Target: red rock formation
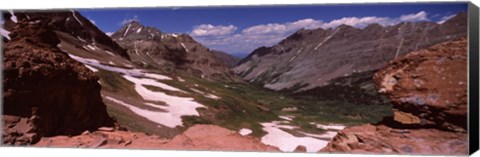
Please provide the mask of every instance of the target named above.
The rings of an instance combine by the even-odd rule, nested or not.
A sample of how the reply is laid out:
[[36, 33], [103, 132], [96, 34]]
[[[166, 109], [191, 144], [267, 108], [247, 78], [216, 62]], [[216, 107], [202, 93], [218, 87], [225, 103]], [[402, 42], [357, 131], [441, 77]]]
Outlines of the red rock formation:
[[338, 152], [361, 153], [402, 154], [430, 154], [460, 155], [464, 155], [468, 153], [468, 149], [467, 135], [463, 133], [443, 131], [436, 129], [406, 129], [394, 128], [384, 125], [374, 125], [369, 124], [365, 125], [350, 127], [339, 132], [334, 138], [322, 151], [327, 152]]
[[21, 20], [14, 27], [10, 34], [11, 40], [3, 44], [3, 112], [2, 116], [3, 124], [2, 142], [5, 144], [24, 144], [35, 143], [41, 136], [50, 136], [62, 134], [67, 135], [78, 134], [86, 130], [94, 130], [101, 126], [113, 126], [113, 122], [106, 112], [106, 108], [102, 101], [100, 94], [100, 86], [97, 82], [99, 78], [82, 64], [68, 57], [66, 53], [61, 52], [56, 46], [59, 42], [54, 32], [46, 26], [50, 22], [46, 20], [35, 22], [29, 22]]
[[461, 131], [466, 130], [467, 124], [467, 40], [459, 40], [461, 41], [447, 42], [422, 50], [408, 54], [393, 61], [385, 68], [376, 73], [374, 77], [378, 89], [388, 95], [394, 105], [394, 108], [400, 112], [409, 113], [417, 118], [420, 125], [434, 125], [439, 128], [444, 129]]
[[388, 118], [376, 125], [369, 124], [360, 126], [349, 127], [339, 132], [329, 144], [321, 151], [330, 152], [373, 153], [431, 154], [464, 155], [468, 153], [468, 144], [466, 131], [467, 119], [467, 84], [467, 43], [466, 38], [462, 40], [442, 43], [429, 48], [408, 54], [393, 61], [374, 75], [374, 79], [379, 90], [389, 96], [393, 104], [394, 117]]
[[191, 127], [181, 134], [176, 136], [170, 140], [160, 138], [157, 136], [149, 136], [142, 133], [136, 133], [124, 131], [96, 131], [92, 133], [86, 132], [81, 135], [71, 137], [65, 136], [50, 137], [43, 138], [34, 146], [45, 147], [76, 147], [99, 148], [129, 148], [152, 149], [164, 149], [187, 150], [213, 150], [248, 151], [278, 151], [278, 149], [273, 147], [267, 146], [262, 143], [256, 138], [249, 136], [242, 136], [238, 133], [227, 129], [212, 125], [196, 125]]

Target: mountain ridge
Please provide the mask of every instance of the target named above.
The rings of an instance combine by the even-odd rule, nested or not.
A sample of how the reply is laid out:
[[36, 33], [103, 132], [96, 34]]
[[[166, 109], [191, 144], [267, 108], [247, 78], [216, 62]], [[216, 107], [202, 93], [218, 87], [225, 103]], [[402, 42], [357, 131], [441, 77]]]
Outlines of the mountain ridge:
[[341, 25], [335, 28], [324, 29], [320, 28], [310, 30], [302, 28], [277, 44], [270, 47], [260, 47], [253, 51], [236, 66], [232, 69], [236, 74], [242, 77], [247, 81], [274, 90], [293, 90], [289, 88], [296, 87], [295, 92], [305, 91], [316, 87], [320, 87], [328, 84], [330, 80], [343, 76], [347, 76], [353, 73], [373, 70], [381, 68], [390, 60], [407, 53], [413, 51], [444, 41], [457, 39], [466, 36], [467, 20], [465, 13], [459, 13], [454, 17], [441, 24], [430, 22], [403, 22], [396, 25], [384, 27], [378, 24], [371, 24], [362, 29], [346, 25]]
[[168, 72], [174, 71], [175, 68], [195, 75], [201, 77], [217, 79], [230, 80], [234, 77], [233, 73], [225, 63], [216, 57], [214, 53], [210, 49], [195, 41], [192, 37], [187, 34], [183, 34], [165, 33], [156, 28], [144, 26], [139, 21], [131, 21], [112, 34], [112, 39], [124, 47], [127, 51], [132, 61], [145, 67], [149, 66], [164, 70]]

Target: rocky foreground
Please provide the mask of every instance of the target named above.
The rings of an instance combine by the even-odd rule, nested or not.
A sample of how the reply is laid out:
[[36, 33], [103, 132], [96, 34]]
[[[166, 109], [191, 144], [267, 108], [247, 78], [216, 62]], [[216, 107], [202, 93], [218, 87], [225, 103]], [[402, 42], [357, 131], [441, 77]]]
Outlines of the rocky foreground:
[[442, 43], [429, 48], [408, 54], [393, 61], [375, 74], [374, 78], [378, 89], [392, 100], [394, 113], [394, 117], [388, 117], [378, 124], [369, 124], [347, 128], [341, 131], [322, 151], [327, 152], [377, 153], [406, 154], [435, 154], [464, 155], [468, 153], [468, 143], [466, 131], [467, 109], [467, 40], [462, 40]]
[[79, 134], [86, 130], [94, 130], [101, 126], [113, 126], [113, 121], [108, 115], [100, 94], [101, 87], [97, 82], [99, 78], [82, 64], [68, 57], [69, 56], [55, 46], [60, 42], [53, 31], [47, 28], [47, 21], [29, 22], [23, 21], [19, 21], [13, 30], [10, 34], [10, 40], [4, 43], [3, 60], [3, 111], [2, 116], [3, 126], [2, 139], [4, 144], [9, 144], [20, 145], [37, 142], [42, 136], [64, 135]]
[[170, 140], [161, 138], [157, 136], [149, 136], [143, 133], [123, 131], [115, 131], [110, 128], [101, 128], [97, 131], [91, 132], [85, 132], [80, 135], [71, 137], [65, 136], [47, 137], [43, 138], [36, 144], [33, 146], [46, 147], [71, 147], [98, 148], [127, 148], [150, 149], [163, 149], [186, 150], [211, 150], [234, 151], [278, 151], [278, 149], [273, 147], [264, 145], [257, 139], [251, 136], [241, 136], [238, 132], [212, 125], [194, 125], [181, 134], [176, 136]]

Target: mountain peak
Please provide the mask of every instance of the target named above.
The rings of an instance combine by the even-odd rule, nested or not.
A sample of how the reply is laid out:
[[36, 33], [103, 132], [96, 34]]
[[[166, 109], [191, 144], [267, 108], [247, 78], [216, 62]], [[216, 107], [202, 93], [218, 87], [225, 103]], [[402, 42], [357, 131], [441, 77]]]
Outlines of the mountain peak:
[[132, 25], [135, 26], [139, 26], [143, 27], [143, 24], [139, 23], [141, 22], [137, 20], [130, 20], [130, 21], [124, 24], [124, 26]]
[[124, 24], [119, 30], [112, 34], [111, 38], [115, 40], [148, 40], [159, 39], [163, 33], [159, 30], [157, 28], [151, 27], [147, 27], [140, 23], [140, 22], [136, 20], [132, 20], [127, 23]]

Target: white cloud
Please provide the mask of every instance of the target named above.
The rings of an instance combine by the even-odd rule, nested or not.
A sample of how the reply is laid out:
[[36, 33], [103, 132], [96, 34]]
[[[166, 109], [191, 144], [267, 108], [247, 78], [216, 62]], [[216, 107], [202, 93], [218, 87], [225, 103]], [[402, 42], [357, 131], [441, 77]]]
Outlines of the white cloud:
[[383, 17], [372, 16], [366, 17], [357, 18], [359, 17], [345, 17], [340, 19], [336, 19], [322, 25], [322, 28], [333, 28], [343, 24], [348, 25], [359, 28], [363, 28], [369, 25], [370, 24], [376, 23], [385, 26], [393, 25], [397, 24], [401, 22], [411, 22], [426, 21], [430, 21], [427, 17], [427, 13], [424, 11], [419, 11], [421, 12], [404, 15], [402, 15], [397, 18]]
[[370, 17], [364, 17], [360, 18], [356, 17], [345, 17], [340, 19], [336, 19], [324, 24], [320, 27], [327, 29], [325, 28], [334, 28], [338, 26], [343, 24], [348, 25], [359, 28], [361, 28], [365, 27], [370, 24], [377, 23], [384, 26], [389, 25], [391, 25], [395, 23], [395, 20], [385, 17], [378, 17], [372, 16]]
[[429, 19], [427, 17], [427, 13], [425, 11], [421, 11], [416, 14], [413, 14], [403, 15], [400, 17], [400, 21], [407, 22], [411, 22], [424, 21], [428, 21]]
[[123, 25], [130, 22], [135, 21], [140, 21], [137, 15], [135, 15], [131, 18], [126, 18], [119, 24]]
[[302, 28], [307, 28], [311, 29], [320, 27], [323, 23], [322, 21], [308, 18], [309, 19], [304, 19], [293, 22], [290, 22], [281, 24], [275, 23], [260, 25], [253, 26], [245, 29], [241, 32], [247, 34], [270, 34], [274, 33], [274, 34], [290, 32], [295, 31]]
[[440, 19], [441, 20], [436, 23], [441, 24], [450, 19], [454, 17], [456, 15], [454, 14], [450, 15], [444, 16]]
[[[426, 11], [422, 11], [415, 13], [402, 15], [398, 17], [379, 17], [375, 16], [361, 17], [346, 17], [332, 20], [328, 22], [309, 18], [285, 23], [271, 23], [251, 26], [246, 28], [235, 34], [231, 33], [235, 31], [227, 31], [226, 26], [216, 26], [204, 24], [194, 28], [191, 33], [195, 38], [197, 40], [208, 47], [232, 53], [249, 53], [256, 48], [263, 46], [271, 46], [284, 39], [296, 31], [303, 28], [308, 29], [322, 28], [325, 29], [334, 28], [343, 24], [359, 28], [364, 28], [370, 24], [377, 23], [383, 26], [388, 26], [397, 24], [401, 22], [408, 22], [429, 21]], [[222, 32], [229, 32], [227, 33], [220, 33]]]
[[191, 33], [189, 33], [193, 36], [211, 36], [228, 35], [234, 33], [235, 30], [237, 30], [237, 27], [233, 25], [223, 26], [224, 25], [219, 25], [215, 26], [210, 24], [203, 24], [201, 25], [195, 26]]

